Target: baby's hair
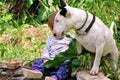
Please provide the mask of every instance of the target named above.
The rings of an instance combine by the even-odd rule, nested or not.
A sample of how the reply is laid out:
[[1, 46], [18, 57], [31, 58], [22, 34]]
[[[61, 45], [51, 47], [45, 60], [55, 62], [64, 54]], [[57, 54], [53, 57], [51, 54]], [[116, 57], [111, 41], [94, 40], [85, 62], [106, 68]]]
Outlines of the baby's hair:
[[60, 7], [56, 6], [56, 12], [53, 13], [49, 16], [48, 21], [48, 27], [49, 27], [52, 32], [53, 30], [54, 20], [55, 16], [59, 10], [59, 8]]
[[48, 26], [52, 32], [53, 29], [54, 21], [55, 16], [57, 13], [57, 11], [53, 13], [49, 16], [48, 21]]

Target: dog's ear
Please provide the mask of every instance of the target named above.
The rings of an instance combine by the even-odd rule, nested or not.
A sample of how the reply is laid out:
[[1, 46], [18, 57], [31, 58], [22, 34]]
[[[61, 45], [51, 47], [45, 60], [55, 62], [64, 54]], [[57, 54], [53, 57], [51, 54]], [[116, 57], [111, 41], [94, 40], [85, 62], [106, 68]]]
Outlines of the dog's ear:
[[61, 15], [65, 17], [67, 13], [67, 12], [66, 8], [62, 8], [60, 12], [60, 16]]
[[60, 0], [61, 8], [63, 8], [67, 5], [65, 1], [64, 0]]
[[60, 12], [60, 16], [61, 15], [68, 18], [69, 17], [71, 17], [71, 15], [67, 10], [66, 8], [62, 8]]

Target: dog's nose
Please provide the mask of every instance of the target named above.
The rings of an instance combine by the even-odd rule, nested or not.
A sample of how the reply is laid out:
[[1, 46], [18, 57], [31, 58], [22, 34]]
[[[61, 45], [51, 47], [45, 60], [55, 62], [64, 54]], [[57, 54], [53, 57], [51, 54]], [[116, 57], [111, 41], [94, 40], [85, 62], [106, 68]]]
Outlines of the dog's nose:
[[62, 36], [64, 36], [64, 30], [62, 33]]
[[53, 36], [57, 38], [62, 38], [63, 37], [65, 32], [64, 31], [60, 33], [53, 33]]
[[56, 33], [52, 34], [56, 37]]

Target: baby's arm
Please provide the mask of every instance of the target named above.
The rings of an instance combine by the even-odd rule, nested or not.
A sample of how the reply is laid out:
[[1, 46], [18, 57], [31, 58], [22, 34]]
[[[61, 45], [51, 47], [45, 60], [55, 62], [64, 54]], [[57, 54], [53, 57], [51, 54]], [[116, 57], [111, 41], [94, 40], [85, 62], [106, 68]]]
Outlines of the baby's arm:
[[47, 59], [43, 61], [45, 62], [43, 63], [45, 63], [49, 60]]
[[43, 50], [43, 53], [42, 58], [46, 60], [50, 59], [49, 53], [51, 42], [51, 37], [49, 36], [46, 42], [46, 44]]

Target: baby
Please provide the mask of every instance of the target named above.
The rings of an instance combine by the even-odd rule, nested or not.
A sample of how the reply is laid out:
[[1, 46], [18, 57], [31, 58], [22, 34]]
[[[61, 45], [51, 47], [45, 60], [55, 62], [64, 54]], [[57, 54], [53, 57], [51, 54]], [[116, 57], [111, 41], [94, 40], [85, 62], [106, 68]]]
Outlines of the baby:
[[[26, 78], [32, 78], [36, 79], [40, 78], [38, 79], [42, 78], [42, 77], [45, 72], [44, 63], [49, 60], [53, 60], [55, 57], [57, 55], [62, 52], [63, 52], [68, 49], [68, 46], [72, 39], [73, 38], [68, 38], [64, 36], [65, 37], [61, 39], [57, 39], [52, 35], [51, 34], [48, 38], [47, 42], [43, 51], [43, 54], [41, 58], [38, 58], [33, 62], [32, 66], [32, 70], [24, 68], [23, 69], [23, 73]], [[70, 75], [70, 70], [69, 72], [68, 65], [69, 61], [65, 61], [64, 63], [59, 66], [55, 68], [54, 72], [51, 72], [50, 76], [46, 76], [45, 79], [46, 80], [67, 80], [65, 79], [69, 76], [67, 75]], [[54, 12], [48, 19], [48, 25], [51, 31], [53, 30], [54, 18], [57, 12]]]

